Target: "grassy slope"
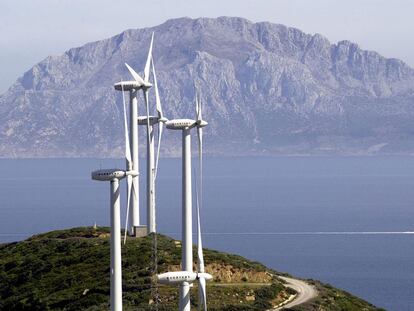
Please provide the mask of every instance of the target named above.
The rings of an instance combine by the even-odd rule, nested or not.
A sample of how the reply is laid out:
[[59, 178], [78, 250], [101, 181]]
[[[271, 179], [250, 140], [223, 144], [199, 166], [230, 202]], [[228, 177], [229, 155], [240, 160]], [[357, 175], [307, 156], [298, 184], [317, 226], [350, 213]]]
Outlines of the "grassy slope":
[[[0, 245], [0, 310], [108, 310], [109, 300], [109, 232], [107, 228], [76, 228], [69, 230], [64, 230], [38, 235], [21, 242]], [[270, 276], [267, 272], [275, 273], [261, 264], [236, 255], [231, 255], [205, 249], [204, 254], [208, 269], [216, 269], [214, 273], [216, 282], [209, 283], [208, 288], [209, 310], [264, 310], [270, 306], [269, 301], [277, 302], [289, 295], [277, 279]], [[123, 249], [123, 296], [124, 310], [155, 310], [155, 294], [157, 288], [159, 295], [159, 310], [177, 310], [178, 292], [177, 288], [165, 286], [154, 287], [152, 250], [153, 236], [139, 239], [129, 239]], [[376, 308], [353, 296], [330, 287], [324, 287], [317, 282], [322, 294], [316, 300], [296, 310], [317, 310], [315, 306], [319, 305], [318, 310], [377, 310]], [[167, 237], [158, 235], [158, 273], [173, 269], [178, 269], [181, 255], [181, 247], [177, 242]], [[192, 289], [192, 302], [195, 310], [197, 302], [197, 286]], [[223, 286], [224, 283], [237, 283], [230, 286]], [[338, 292], [343, 296], [339, 300]], [[260, 284], [264, 282], [272, 286]]]

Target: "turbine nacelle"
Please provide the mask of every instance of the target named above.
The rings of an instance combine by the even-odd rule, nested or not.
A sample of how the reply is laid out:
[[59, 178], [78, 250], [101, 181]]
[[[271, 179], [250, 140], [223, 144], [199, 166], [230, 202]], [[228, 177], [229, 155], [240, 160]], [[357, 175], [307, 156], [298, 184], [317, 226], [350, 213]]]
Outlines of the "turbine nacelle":
[[181, 130], [193, 127], [195, 125], [196, 121], [191, 119], [173, 119], [175, 120], [170, 120], [166, 122], [166, 125], [167, 129], [177, 130]]
[[157, 279], [160, 284], [177, 285], [181, 285], [183, 282], [192, 283], [201, 278], [203, 278], [208, 281], [212, 279], [214, 277], [213, 276], [207, 273], [200, 273], [184, 271], [177, 271], [175, 272], [168, 272], [158, 275], [157, 274]]
[[126, 91], [144, 89], [148, 89], [153, 86], [152, 85], [150, 82], [141, 81], [143, 82], [135, 81], [131, 81], [133, 80], [129, 81], [122, 81], [114, 84], [114, 86], [115, 90], [122, 91]]
[[130, 175], [134, 177], [139, 175], [136, 171], [127, 171], [119, 169], [103, 169], [95, 171], [94, 170], [91, 174], [92, 180], [105, 181], [110, 181], [116, 179], [120, 179], [124, 178], [129, 175]]
[[151, 125], [158, 124], [156, 123], [162, 122], [164, 123], [168, 121], [168, 119], [164, 117], [160, 118], [155, 116], [149, 116], [149, 118], [146, 117], [148, 116], [139, 116], [138, 119], [138, 124], [141, 125], [147, 125], [147, 119], [149, 119], [149, 124]]
[[181, 130], [196, 127], [200, 128], [204, 127], [209, 124], [206, 121], [202, 120], [198, 121], [190, 119], [173, 119], [175, 120], [170, 120], [166, 122], [166, 126], [168, 129], [177, 130]]

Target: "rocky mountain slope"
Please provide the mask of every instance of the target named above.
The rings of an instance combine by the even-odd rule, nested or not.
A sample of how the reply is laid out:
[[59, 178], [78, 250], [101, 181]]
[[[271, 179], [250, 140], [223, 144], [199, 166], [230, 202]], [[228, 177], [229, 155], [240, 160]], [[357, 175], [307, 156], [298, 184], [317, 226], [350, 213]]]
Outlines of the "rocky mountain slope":
[[[320, 34], [310, 35], [297, 29], [265, 22], [256, 23], [240, 18], [221, 17], [216, 19], [203, 18], [195, 19], [183, 18], [170, 20], [156, 27], [128, 30], [111, 38], [72, 49], [62, 55], [48, 57], [25, 73], [0, 98], [0, 156], [120, 156], [122, 152], [122, 135], [121, 94], [113, 90], [112, 83], [131, 78], [123, 63], [126, 62], [138, 69], [143, 69], [151, 33], [155, 31], [154, 56], [165, 113], [168, 118], [194, 116], [194, 83], [200, 89], [205, 108], [204, 117], [210, 122], [206, 132], [206, 152], [212, 154], [353, 154], [398, 153], [409, 154], [414, 151], [414, 70], [399, 60], [385, 58], [375, 52], [361, 50], [358, 45], [345, 40], [333, 45]], [[180, 147], [180, 133], [167, 131], [163, 151], [164, 155], [178, 154]], [[144, 114], [143, 99], [138, 110]]]
[[[63, 310], [76, 311], [85, 310], [92, 311], [109, 309], [109, 228], [75, 228], [74, 229], [55, 231], [35, 236], [17, 243], [0, 244], [0, 311], [15, 310]], [[238, 256], [205, 249], [206, 271], [214, 274], [214, 281], [208, 282], [207, 287], [208, 308], [212, 311], [229, 311], [234, 310], [253, 311], [266, 310], [288, 299], [293, 292], [283, 285], [276, 272], [260, 264]], [[155, 287], [153, 249], [153, 235], [144, 238], [130, 239], [122, 247], [123, 304], [124, 310], [178, 310], [178, 288], [166, 286]], [[352, 311], [370, 311], [381, 310], [366, 302], [347, 293], [316, 281], [309, 280], [319, 291], [318, 297], [291, 310]], [[159, 234], [157, 252], [158, 273], [180, 269], [181, 243]], [[198, 290], [196, 284], [191, 291], [192, 310], [197, 310]]]

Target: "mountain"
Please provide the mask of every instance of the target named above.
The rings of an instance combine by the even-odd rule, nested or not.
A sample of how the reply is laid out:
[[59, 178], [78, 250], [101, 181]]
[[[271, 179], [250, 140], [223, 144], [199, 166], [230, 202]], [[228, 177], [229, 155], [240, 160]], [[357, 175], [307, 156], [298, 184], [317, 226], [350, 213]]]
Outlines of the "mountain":
[[[74, 228], [72, 229], [55, 231], [34, 236], [24, 241], [0, 245], [0, 310], [7, 311], [39, 310], [44, 311], [58, 310], [75, 311], [85, 310], [92, 311], [109, 309], [109, 228]], [[209, 311], [253, 311], [266, 310], [290, 298], [296, 293], [283, 284], [278, 273], [257, 262], [253, 262], [243, 257], [205, 249], [204, 253], [206, 266], [206, 271], [213, 274], [214, 280], [207, 283], [207, 295]], [[143, 238], [129, 239], [122, 249], [123, 304], [124, 310], [178, 310], [178, 287], [155, 286], [154, 277], [153, 242], [155, 235]], [[312, 311], [316, 310], [327, 311], [370, 311], [381, 310], [366, 302], [345, 292], [313, 280], [307, 280], [318, 290], [318, 296], [310, 301], [288, 310]], [[157, 235], [157, 269], [159, 273], [178, 270], [180, 265], [181, 243], [163, 235]], [[192, 309], [196, 310], [198, 298], [196, 285], [191, 291]], [[158, 309], [154, 308], [157, 295], [159, 303]]]
[[[25, 73], [0, 98], [0, 155], [13, 157], [50, 156], [122, 156], [122, 95], [113, 89], [113, 83], [131, 78], [123, 62], [137, 69], [143, 69], [151, 33], [155, 31], [154, 56], [165, 114], [169, 118], [193, 117], [194, 113], [194, 84], [198, 85], [204, 105], [204, 117], [210, 123], [206, 130], [206, 152], [213, 155], [289, 154], [411, 154], [414, 150], [414, 70], [399, 60], [385, 58], [375, 52], [362, 50], [354, 43], [343, 41], [333, 44], [319, 34], [309, 35], [297, 29], [266, 22], [254, 23], [241, 18], [221, 17], [216, 19], [204, 18], [195, 19], [183, 18], [170, 20], [156, 27], [128, 30], [114, 37], [68, 50], [62, 55], [48, 57]], [[162, 155], [178, 155], [181, 147], [179, 133], [166, 131]], [[144, 114], [143, 99], [139, 103], [140, 113]]]

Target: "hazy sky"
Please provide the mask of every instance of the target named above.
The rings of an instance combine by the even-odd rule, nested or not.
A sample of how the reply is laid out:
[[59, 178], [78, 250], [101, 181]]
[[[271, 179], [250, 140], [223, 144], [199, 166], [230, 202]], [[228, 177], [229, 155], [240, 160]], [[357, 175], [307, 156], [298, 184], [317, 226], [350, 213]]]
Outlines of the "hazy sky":
[[255, 21], [268, 21], [298, 28], [308, 33], [321, 33], [333, 42], [345, 39], [356, 42], [364, 49], [375, 50], [387, 57], [400, 58], [414, 68], [414, 41], [413, 37], [414, 23], [414, 0], [247, 0], [151, 0], [147, 1], [133, 0], [16, 0], [10, 1], [0, 0], [0, 93], [4, 92], [15, 80], [36, 63], [51, 54], [61, 54], [67, 49], [114, 35], [128, 28], [138, 28], [157, 25], [168, 19], [185, 16], [194, 17], [240, 16]]

